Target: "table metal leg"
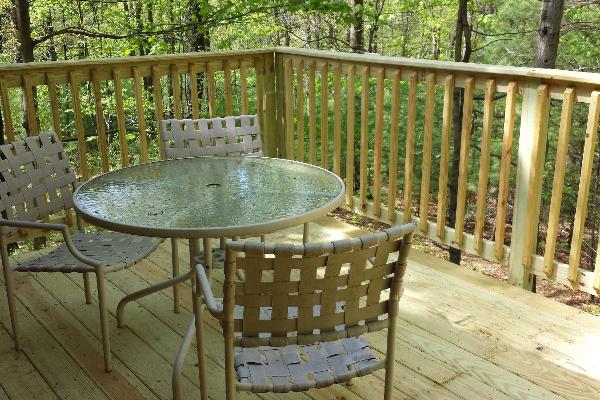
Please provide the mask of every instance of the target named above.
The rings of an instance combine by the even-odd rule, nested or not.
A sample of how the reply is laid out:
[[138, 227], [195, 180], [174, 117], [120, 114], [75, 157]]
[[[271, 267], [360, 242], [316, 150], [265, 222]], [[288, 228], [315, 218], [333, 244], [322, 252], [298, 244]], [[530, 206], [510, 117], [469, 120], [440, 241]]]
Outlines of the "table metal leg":
[[203, 248], [205, 265], [204, 266], [207, 272], [207, 276], [208, 276], [210, 282], [212, 282], [213, 259], [212, 258], [212, 249], [211, 240], [208, 238], [204, 238], [203, 241]]
[[123, 316], [124, 318], [124, 308], [126, 304], [130, 302], [164, 289], [185, 281], [189, 279], [192, 274], [189, 272], [171, 279], [163, 281], [157, 284], [151, 286], [129, 294], [123, 297], [119, 302], [117, 308], [117, 313], [118, 327], [123, 327], [124, 325]]

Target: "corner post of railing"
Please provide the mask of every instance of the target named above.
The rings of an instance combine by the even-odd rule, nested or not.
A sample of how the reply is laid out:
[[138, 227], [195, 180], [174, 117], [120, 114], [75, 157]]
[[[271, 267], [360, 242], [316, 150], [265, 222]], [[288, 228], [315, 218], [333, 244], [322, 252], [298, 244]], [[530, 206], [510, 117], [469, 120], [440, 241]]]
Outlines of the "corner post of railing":
[[265, 156], [278, 157], [278, 152], [277, 137], [278, 133], [277, 120], [277, 87], [276, 83], [277, 71], [277, 67], [275, 59], [276, 55], [275, 50], [271, 53], [266, 53], [264, 60], [264, 77], [263, 82], [266, 99], [265, 100], [265, 114], [264, 128], [265, 130], [264, 141]]
[[533, 290], [533, 258], [537, 244], [538, 226], [540, 214], [541, 195], [547, 139], [550, 95], [548, 85], [537, 79], [521, 83], [522, 101], [520, 132], [519, 137], [515, 195], [512, 223], [512, 230], [509, 265], [508, 282], [528, 290]]

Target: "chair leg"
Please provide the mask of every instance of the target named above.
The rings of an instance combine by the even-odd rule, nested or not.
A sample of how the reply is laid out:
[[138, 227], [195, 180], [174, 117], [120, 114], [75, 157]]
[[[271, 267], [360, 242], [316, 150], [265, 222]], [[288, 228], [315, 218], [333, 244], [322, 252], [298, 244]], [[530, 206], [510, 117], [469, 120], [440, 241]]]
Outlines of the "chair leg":
[[309, 224], [308, 222], [303, 224], [303, 244], [304, 244], [308, 243], [309, 239], [310, 232], [309, 231]]
[[220, 237], [219, 240], [220, 244], [219, 242], [220, 249], [225, 249], [226, 241], [227, 239], [224, 237]]
[[97, 279], [98, 299], [100, 316], [100, 320], [104, 355], [105, 371], [107, 372], [111, 372], [112, 368], [111, 352], [110, 347], [110, 339], [107, 316], [107, 311], [105, 302], [104, 271], [99, 268], [96, 273]]
[[8, 268], [4, 268], [4, 274], [6, 289], [7, 296], [9, 309], [9, 313], [12, 327], [13, 338], [15, 345], [16, 351], [21, 349], [19, 338], [20, 331], [19, 328], [19, 324], [17, 318], [15, 297], [14, 292], [14, 282], [12, 274], [12, 271], [8, 271]]
[[85, 294], [85, 300], [86, 304], [91, 304], [92, 302], [92, 297], [90, 283], [89, 273], [83, 273], [84, 288]]
[[[173, 238], [171, 240], [172, 268], [173, 270], [173, 279], [179, 275], [179, 263], [178, 248], [177, 239]], [[180, 312], [179, 286], [178, 282], [173, 285], [173, 290], [174, 310], [175, 314]]]
[[204, 325], [203, 316], [203, 306], [196, 295], [194, 295], [194, 305], [193, 303], [195, 317], [196, 331], [196, 343], [198, 363], [199, 383], [200, 381], [201, 400], [208, 400], [208, 383], [206, 377], [206, 368], [207, 370], [206, 362], [204, 340], [203, 323]]
[[392, 305], [391, 304], [392, 311], [390, 313], [387, 338], [386, 357], [385, 373], [384, 396], [384, 400], [392, 400], [393, 394], [393, 383], [395, 359], [397, 320], [396, 316], [397, 312], [397, 303]]

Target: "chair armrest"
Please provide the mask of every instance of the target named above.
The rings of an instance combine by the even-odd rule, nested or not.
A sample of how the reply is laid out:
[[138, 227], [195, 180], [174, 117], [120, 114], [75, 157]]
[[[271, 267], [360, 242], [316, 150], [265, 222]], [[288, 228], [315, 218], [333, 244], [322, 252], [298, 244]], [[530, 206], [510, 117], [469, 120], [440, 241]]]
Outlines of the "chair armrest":
[[223, 309], [222, 305], [219, 307], [216, 302], [207, 276], [203, 264], [196, 264], [195, 267], [197, 279], [197, 286], [204, 298], [204, 300], [210, 313], [217, 318], [223, 315]]
[[16, 220], [9, 220], [0, 218], [0, 227], [7, 226], [21, 228], [44, 230], [49, 230], [61, 232], [66, 246], [75, 258], [84, 263], [96, 268], [100, 267], [102, 263], [82, 254], [74, 245], [71, 239], [68, 226], [63, 224], [49, 223], [28, 221]]

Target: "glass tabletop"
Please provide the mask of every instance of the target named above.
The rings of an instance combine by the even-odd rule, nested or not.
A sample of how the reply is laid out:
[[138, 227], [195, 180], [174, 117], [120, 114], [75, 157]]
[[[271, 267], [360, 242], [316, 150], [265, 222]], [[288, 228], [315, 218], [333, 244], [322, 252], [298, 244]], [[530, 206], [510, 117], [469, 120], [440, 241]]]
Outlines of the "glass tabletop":
[[331, 172], [315, 166], [295, 161], [269, 158], [239, 157], [199, 157], [156, 162], [121, 169], [94, 178], [77, 189], [74, 195], [75, 208], [85, 220], [101, 227], [121, 232], [151, 236], [192, 238], [229, 236], [266, 233], [307, 222], [325, 215], [342, 203], [344, 192], [344, 185], [341, 179]]

